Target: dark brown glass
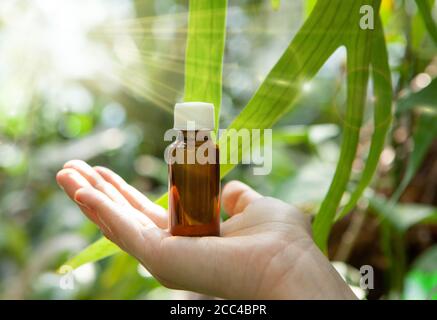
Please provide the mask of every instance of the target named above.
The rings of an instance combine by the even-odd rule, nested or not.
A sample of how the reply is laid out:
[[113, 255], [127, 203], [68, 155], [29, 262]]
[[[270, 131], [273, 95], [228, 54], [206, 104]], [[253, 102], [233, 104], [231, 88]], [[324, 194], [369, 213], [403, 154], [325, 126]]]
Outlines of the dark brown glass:
[[[220, 178], [219, 151], [218, 147], [211, 138], [209, 132], [202, 132], [202, 139], [196, 139], [198, 131], [193, 132], [183, 131], [178, 136], [177, 140], [170, 147], [169, 152], [174, 155], [179, 148], [184, 157], [183, 163], [179, 163], [169, 164], [169, 228], [172, 235], [185, 236], [219, 236], [220, 232]], [[188, 153], [197, 152], [198, 148], [206, 142], [210, 147], [204, 154], [216, 160], [210, 161], [204, 164], [200, 164], [194, 155], [194, 163], [188, 163]], [[188, 147], [190, 142], [195, 147], [190, 150]], [[207, 154], [212, 151], [214, 154]]]

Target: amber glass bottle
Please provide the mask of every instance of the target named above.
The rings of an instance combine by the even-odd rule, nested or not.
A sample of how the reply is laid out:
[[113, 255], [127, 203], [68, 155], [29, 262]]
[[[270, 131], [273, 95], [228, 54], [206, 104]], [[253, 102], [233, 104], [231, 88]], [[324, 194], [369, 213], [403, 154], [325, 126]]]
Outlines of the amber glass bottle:
[[214, 129], [214, 108], [212, 104], [195, 102], [175, 104], [175, 123], [174, 128], [179, 131], [176, 141], [169, 147], [168, 151], [174, 162], [169, 164], [169, 227], [171, 234], [182, 236], [220, 236], [220, 192], [219, 151], [210, 134]]

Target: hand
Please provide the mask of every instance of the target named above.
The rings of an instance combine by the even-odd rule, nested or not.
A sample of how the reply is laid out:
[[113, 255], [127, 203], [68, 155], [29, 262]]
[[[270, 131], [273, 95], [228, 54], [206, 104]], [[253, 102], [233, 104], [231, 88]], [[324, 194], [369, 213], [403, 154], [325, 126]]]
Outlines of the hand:
[[222, 193], [223, 208], [231, 217], [221, 224], [221, 237], [185, 237], [173, 236], [167, 232], [167, 212], [161, 207], [155, 204], [109, 169], [101, 167], [91, 167], [83, 161], [75, 160], [66, 163], [64, 167], [57, 175], [58, 183], [80, 208], [102, 231], [105, 236], [137, 259], [166, 287], [193, 291], [219, 297], [235, 299], [340, 299], [356, 298], [353, 293], [313, 242], [308, 219], [294, 208], [279, 200], [262, 196], [241, 182], [234, 181], [227, 184]]

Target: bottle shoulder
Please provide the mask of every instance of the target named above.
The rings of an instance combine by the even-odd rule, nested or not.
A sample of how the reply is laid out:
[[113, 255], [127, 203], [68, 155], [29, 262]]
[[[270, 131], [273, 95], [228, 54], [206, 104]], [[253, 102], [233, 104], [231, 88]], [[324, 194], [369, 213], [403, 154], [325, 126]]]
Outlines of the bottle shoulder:
[[[184, 140], [180, 139], [182, 140], [176, 139], [178, 140], [173, 141], [169, 146], [170, 149], [177, 148], [187, 148], [191, 146], [193, 146], [193, 143], [189, 141]], [[206, 140], [204, 141], [196, 141], [194, 142], [194, 147], [197, 148], [201, 146], [209, 146], [207, 147], [218, 149], [218, 144], [214, 143], [216, 142], [211, 140]]]

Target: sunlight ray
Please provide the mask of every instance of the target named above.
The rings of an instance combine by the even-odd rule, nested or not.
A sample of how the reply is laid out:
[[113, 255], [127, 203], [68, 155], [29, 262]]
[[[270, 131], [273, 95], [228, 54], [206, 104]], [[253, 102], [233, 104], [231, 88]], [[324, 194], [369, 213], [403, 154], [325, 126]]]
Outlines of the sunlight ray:
[[[164, 14], [153, 15], [136, 18], [128, 18], [116, 21], [118, 22], [127, 24], [132, 23], [154, 23], [158, 19], [167, 18], [176, 19], [180, 19], [186, 21], [188, 18], [188, 11], [179, 12]], [[272, 10], [268, 6], [262, 9], [255, 5], [248, 5], [241, 7], [235, 7], [229, 6], [227, 10], [227, 18], [235, 14], [239, 14], [243, 10], [247, 12], [255, 12], [260, 13], [265, 12], [269, 12]], [[199, 16], [208, 15], [210, 14], [210, 10], [206, 10], [200, 11], [200, 9], [197, 13]], [[218, 12], [214, 12], [215, 15], [219, 17], [222, 14]]]
[[[114, 79], [124, 87], [130, 90], [136, 95], [142, 98], [152, 102], [163, 110], [172, 114], [173, 110], [172, 105], [175, 104], [173, 100], [169, 99], [165, 96], [158, 93], [148, 86], [139, 84], [136, 80], [140, 79], [143, 83], [145, 79], [141, 79], [133, 73], [130, 73], [129, 76], [123, 76], [123, 73], [126, 73], [126, 70], [121, 70], [124, 69], [121, 65], [119, 68], [121, 72], [118, 74], [111, 74], [111, 77]], [[175, 93], [179, 93], [179, 91], [161, 82], [155, 80], [151, 82], [158, 84]], [[147, 79], [147, 81], [151, 81], [151, 79]], [[144, 92], [146, 90], [147, 94]]]
[[[136, 54], [140, 54], [141, 58], [146, 60], [150, 60], [152, 61], [156, 60], [167, 63], [173, 63], [176, 65], [180, 64], [184, 66], [185, 61], [193, 61], [192, 59], [188, 59], [183, 55], [172, 55], [154, 51], [150, 50], [143, 50], [141, 49], [138, 51], [126, 48], [124, 52], [129, 53]], [[194, 62], [199, 65], [212, 66], [216, 65], [215, 63], [207, 60], [197, 59]], [[242, 69], [239, 65], [235, 63], [223, 63], [223, 67], [224, 66], [229, 69]]]

